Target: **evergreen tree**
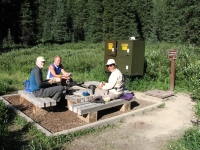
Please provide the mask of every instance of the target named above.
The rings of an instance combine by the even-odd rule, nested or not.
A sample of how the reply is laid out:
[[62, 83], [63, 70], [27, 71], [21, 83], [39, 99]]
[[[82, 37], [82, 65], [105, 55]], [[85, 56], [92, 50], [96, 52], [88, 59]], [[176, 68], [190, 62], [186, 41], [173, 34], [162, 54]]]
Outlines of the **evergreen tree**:
[[103, 40], [112, 39], [114, 38], [114, 20], [115, 14], [114, 16], [115, 9], [114, 4], [114, 0], [104, 0], [103, 3], [104, 10], [103, 15]]
[[32, 17], [32, 13], [30, 8], [30, 4], [28, 0], [25, 0], [21, 7], [21, 25], [20, 23], [21, 27], [21, 39], [23, 43], [23, 45], [27, 46], [32, 43], [30, 42], [35, 40], [32, 39], [34, 39], [33, 26], [34, 21]]
[[[3, 27], [2, 20], [2, 10], [0, 13], [0, 22], [1, 20], [0, 25], [0, 34], [1, 32], [0, 37], [0, 53], [1, 51], [3, 38], [2, 32], [4, 31], [2, 31]], [[2, 1], [0, 1], [0, 9], [3, 10], [2, 7]]]
[[2, 15], [1, 14], [2, 22], [0, 23], [1, 25], [1, 31], [3, 32], [0, 32], [1, 40], [7, 37], [7, 32], [9, 28], [12, 32], [12, 35], [14, 39], [13, 39], [15, 43], [18, 43], [20, 38], [19, 38], [21, 33], [20, 29], [20, 25], [21, 15], [20, 16], [21, 5], [24, 0], [19, 0], [15, 1], [11, 0], [2, 0], [1, 3], [0, 7], [2, 7], [1, 11]]
[[7, 34], [8, 32], [7, 37], [4, 38], [2, 44], [3, 48], [7, 48], [7, 47], [11, 48], [14, 44], [13, 37], [12, 37], [10, 29], [8, 29], [8, 30]]
[[75, 38], [72, 37], [73, 25], [73, 17], [72, 19], [73, 14], [73, 10], [72, 7], [73, 9], [73, 4], [74, 0], [67, 0], [66, 4], [66, 8], [67, 14], [66, 13], [67, 19], [67, 31], [69, 40], [68, 38], [69, 41], [73, 41], [75, 40], [71, 40]]
[[87, 4], [87, 0], [74, 0], [72, 4], [72, 31], [71, 29], [72, 33], [72, 41], [80, 41], [85, 40], [85, 36], [84, 29], [86, 29], [87, 28], [86, 21], [88, 17]]
[[45, 21], [46, 8], [46, 4], [47, 0], [38, 0], [34, 3], [37, 3], [35, 4], [38, 8], [36, 14], [36, 33], [37, 31], [36, 40], [37, 42], [41, 42], [43, 37], [44, 29], [44, 24], [46, 20]]
[[155, 33], [155, 29], [152, 28], [155, 26], [154, 21], [155, 23], [153, 16], [153, 1], [151, 0], [136, 0], [135, 2], [134, 0], [134, 5], [138, 7], [135, 8], [137, 9], [137, 13], [138, 17], [137, 16], [137, 21], [139, 25], [139, 29], [140, 37], [142, 40], [151, 40], [156, 38]]
[[57, 0], [57, 5], [56, 5], [57, 7], [55, 12], [54, 19], [52, 23], [52, 32], [51, 30], [52, 39], [57, 42], [64, 42], [69, 39], [67, 31], [68, 27], [67, 26], [67, 14], [65, 0]]
[[136, 13], [134, 3], [130, 0], [126, 0], [122, 1], [120, 0], [116, 0], [116, 2], [114, 4], [115, 8], [114, 27], [114, 39], [119, 40], [127, 40], [132, 36], [139, 37], [138, 30], [138, 25], [136, 21]]
[[52, 24], [55, 14], [56, 10], [54, 9], [57, 8], [56, 4], [57, 4], [56, 0], [47, 0], [45, 6], [46, 4], [45, 14], [43, 19], [44, 19], [43, 25], [43, 29], [42, 42], [49, 42], [51, 41], [52, 43]]
[[179, 2], [179, 8], [181, 16], [183, 16], [181, 20], [180, 19], [180, 23], [182, 27], [181, 41], [200, 46], [200, 36], [199, 38], [200, 30], [200, 11], [199, 7], [200, 5], [200, 1], [186, 1], [182, 0], [180, 1]]
[[183, 17], [180, 12], [178, 5], [179, 2], [177, 1], [169, 0], [165, 0], [165, 4], [163, 18], [162, 38], [163, 41], [175, 43], [176, 42], [180, 43], [181, 42], [182, 26], [180, 22], [183, 18], [181, 17]]
[[85, 31], [85, 38], [86, 40], [94, 43], [103, 41], [103, 26], [102, 28], [103, 20], [102, 21], [103, 8], [102, 1], [96, 0], [90, 0], [89, 2], [88, 0], [87, 8], [88, 6], [89, 15], [87, 21], [87, 27]]
[[153, 31], [155, 34], [157, 40], [160, 41], [161, 41], [162, 37], [160, 36], [162, 36], [161, 32], [162, 34], [163, 24], [163, 12], [164, 4], [164, 0], [157, 0], [155, 1], [154, 2], [154, 7], [153, 16], [155, 23], [155, 28], [153, 25]]

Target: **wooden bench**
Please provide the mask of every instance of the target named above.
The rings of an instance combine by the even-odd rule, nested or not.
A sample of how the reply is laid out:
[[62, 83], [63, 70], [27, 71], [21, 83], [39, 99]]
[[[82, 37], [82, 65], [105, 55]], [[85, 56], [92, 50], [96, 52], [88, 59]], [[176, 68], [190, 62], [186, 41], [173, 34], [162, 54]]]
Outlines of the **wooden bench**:
[[48, 97], [46, 98], [35, 97], [33, 94], [27, 93], [27, 92], [23, 90], [19, 90], [18, 93], [20, 96], [20, 103], [25, 104], [27, 103], [27, 101], [33, 104], [33, 113], [38, 114], [38, 113], [42, 114], [40, 113], [45, 113], [47, 111], [51, 111], [53, 110], [53, 106], [56, 106], [56, 101]]
[[86, 91], [87, 91], [87, 89], [79, 86], [74, 86], [72, 87], [68, 90], [72, 90], [73, 92], [72, 94], [74, 95], [67, 95], [66, 94], [65, 99], [67, 99], [67, 107], [69, 108], [72, 104], [81, 103], [83, 102], [92, 100], [94, 95], [84, 96], [81, 94]]
[[128, 100], [123, 100], [119, 99], [108, 102], [104, 103], [106, 104], [100, 103], [92, 103], [87, 101], [75, 104], [71, 104], [69, 107], [69, 110], [74, 111], [72, 112], [77, 113], [78, 118], [79, 118], [84, 121], [88, 123], [95, 122], [97, 121], [98, 113], [98, 111], [114, 107], [119, 106], [121, 106], [120, 111], [125, 112], [131, 110], [131, 102], [135, 101], [136, 98], [134, 96], [131, 100], [127, 101]]
[[65, 99], [67, 99], [67, 104], [68, 110], [72, 104], [83, 103], [84, 102], [93, 100], [94, 96], [94, 95], [87, 96], [73, 95], [67, 95], [66, 94]]

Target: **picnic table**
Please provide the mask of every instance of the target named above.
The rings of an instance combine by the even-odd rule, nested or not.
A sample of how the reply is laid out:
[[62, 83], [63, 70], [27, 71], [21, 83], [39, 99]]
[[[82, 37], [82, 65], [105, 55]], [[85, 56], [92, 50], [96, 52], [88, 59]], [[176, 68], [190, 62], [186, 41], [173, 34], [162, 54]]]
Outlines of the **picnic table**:
[[67, 101], [69, 110], [75, 112], [73, 113], [77, 113], [77, 117], [84, 121], [88, 123], [95, 122], [98, 120], [98, 112], [102, 110], [112, 108], [117, 106], [121, 106], [119, 110], [120, 111], [125, 112], [131, 110], [131, 102], [135, 101], [136, 98], [134, 97], [130, 100], [129, 101], [120, 99], [113, 100], [109, 102], [101, 103], [95, 103], [89, 102], [94, 99], [94, 95], [84, 96], [83, 97], [82, 92], [86, 91], [87, 89], [83, 87], [74, 86], [73, 88], [72, 86], [72, 91], [74, 88], [74, 91], [72, 95], [66, 95], [65, 98]]

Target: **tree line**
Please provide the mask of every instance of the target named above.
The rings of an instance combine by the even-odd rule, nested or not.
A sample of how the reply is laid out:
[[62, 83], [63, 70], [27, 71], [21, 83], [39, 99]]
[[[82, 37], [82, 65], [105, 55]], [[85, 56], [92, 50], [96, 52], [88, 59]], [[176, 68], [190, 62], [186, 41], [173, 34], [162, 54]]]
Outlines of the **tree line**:
[[1, 14], [0, 35], [0, 39], [1, 47], [10, 47], [14, 44], [26, 46], [32, 46], [41, 43], [60, 43], [84, 41], [95, 43], [104, 41], [108, 39], [117, 40], [126, 40], [131, 36], [135, 36], [136, 39], [155, 42], [155, 41], [179, 43], [186, 43], [196, 45], [200, 45], [200, 40], [199, 36], [200, 30], [200, 8], [199, 10], [200, 0], [189, 0], [191, 1], [180, 0], [176, 1], [172, 0], [33, 0], [2, 0], [0, 5], [2, 8]]

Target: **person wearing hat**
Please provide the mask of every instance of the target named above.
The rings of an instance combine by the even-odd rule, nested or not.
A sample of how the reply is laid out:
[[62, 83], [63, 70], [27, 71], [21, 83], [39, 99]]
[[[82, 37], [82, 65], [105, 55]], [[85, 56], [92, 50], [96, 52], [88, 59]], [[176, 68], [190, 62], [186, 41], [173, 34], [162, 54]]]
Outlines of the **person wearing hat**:
[[[62, 85], [68, 84], [68, 85], [73, 83], [72, 77], [71, 79], [72, 73], [70, 72], [66, 72], [64, 69], [62, 64], [61, 63], [61, 57], [57, 55], [57, 56], [54, 57], [54, 61], [53, 63], [49, 65], [47, 73], [47, 77], [46, 77], [47, 79], [56, 78], [61, 82], [62, 80]], [[63, 74], [60, 74], [61, 73]]]
[[44, 57], [40, 56], [36, 58], [36, 64], [35, 68], [32, 69], [30, 76], [30, 82], [31, 90], [34, 96], [39, 97], [49, 97], [59, 102], [61, 97], [64, 90], [64, 87], [60, 85], [56, 86], [53, 85], [53, 81], [52, 79], [44, 81], [43, 80], [42, 68], [44, 67], [45, 61]]
[[122, 95], [124, 88], [123, 90], [124, 84], [124, 79], [122, 74], [118, 68], [117, 69], [117, 65], [114, 59], [109, 59], [105, 65], [106, 65], [108, 69], [111, 73], [108, 80], [108, 83], [102, 81], [100, 85], [98, 85], [98, 89], [97, 87], [95, 91], [94, 97], [105, 96], [109, 96], [111, 100], [112, 99], [117, 99]]

